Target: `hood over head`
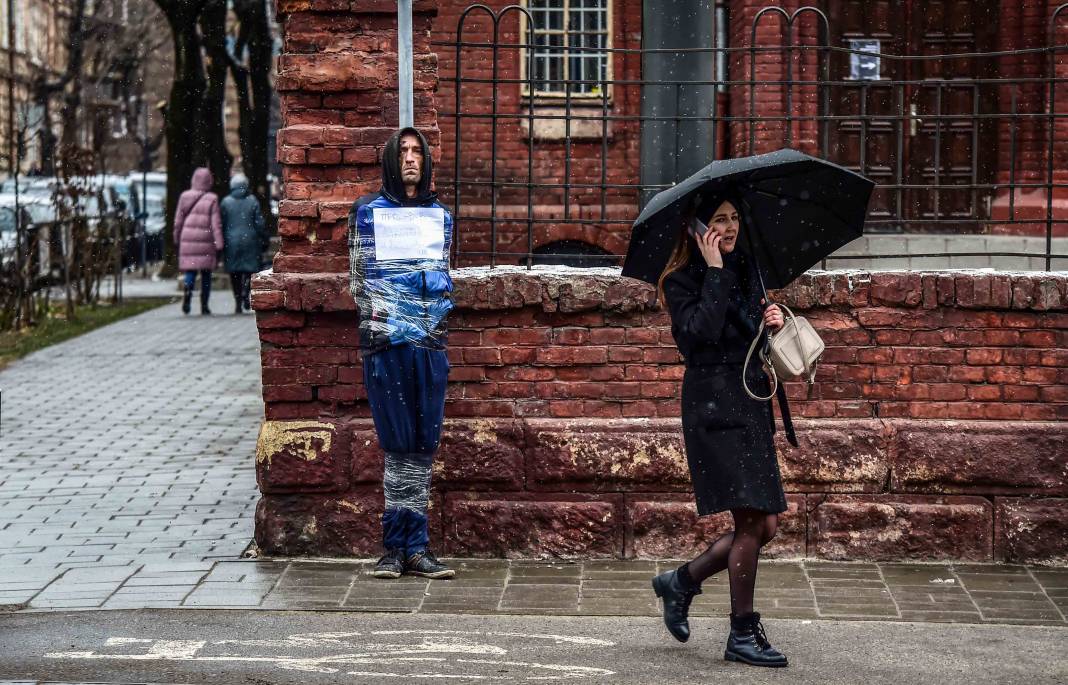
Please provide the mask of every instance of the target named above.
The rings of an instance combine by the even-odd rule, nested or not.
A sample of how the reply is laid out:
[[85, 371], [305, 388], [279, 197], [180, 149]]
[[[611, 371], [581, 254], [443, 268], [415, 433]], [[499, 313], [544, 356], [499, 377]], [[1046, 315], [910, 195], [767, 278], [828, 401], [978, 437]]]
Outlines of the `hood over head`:
[[249, 191], [249, 180], [245, 175], [240, 173], [234, 175], [231, 179], [230, 183], [231, 195], [237, 198], [242, 198], [248, 195]]
[[[435, 199], [436, 194], [431, 192], [432, 172], [432, 162], [429, 145], [421, 132], [411, 126], [399, 130], [390, 136], [383, 151], [382, 162], [383, 181], [382, 192], [388, 199], [402, 205], [424, 204]], [[417, 137], [422, 147], [424, 159], [422, 173], [415, 198], [407, 198], [403, 181], [400, 171], [399, 153], [400, 149], [400, 140], [402, 136], [410, 133]]]
[[210, 191], [212, 187], [213, 179], [211, 172], [207, 167], [199, 167], [194, 171], [190, 186], [191, 190], [206, 191]]

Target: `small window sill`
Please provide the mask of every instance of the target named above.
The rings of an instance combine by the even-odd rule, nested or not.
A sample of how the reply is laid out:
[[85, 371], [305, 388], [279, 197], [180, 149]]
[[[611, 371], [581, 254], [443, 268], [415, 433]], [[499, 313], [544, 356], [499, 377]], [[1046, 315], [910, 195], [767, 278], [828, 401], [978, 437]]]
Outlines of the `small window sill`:
[[[606, 123], [601, 118], [603, 110], [599, 102], [596, 106], [584, 104], [577, 106], [573, 103], [570, 109], [570, 127], [565, 117], [569, 110], [558, 101], [548, 105], [534, 104], [533, 130], [536, 141], [557, 142], [564, 142], [569, 134], [572, 141], [599, 141], [605, 138], [611, 140], [614, 122], [610, 120]], [[531, 122], [529, 118], [521, 118], [520, 125], [524, 139], [529, 139]], [[529, 102], [520, 108], [520, 114], [525, 116], [530, 114]]]

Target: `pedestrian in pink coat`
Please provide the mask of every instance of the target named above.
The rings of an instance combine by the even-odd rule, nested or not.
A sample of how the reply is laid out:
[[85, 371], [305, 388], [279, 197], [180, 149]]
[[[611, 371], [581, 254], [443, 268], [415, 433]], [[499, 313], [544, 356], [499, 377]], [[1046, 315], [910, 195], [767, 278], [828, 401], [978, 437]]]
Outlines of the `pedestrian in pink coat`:
[[218, 196], [210, 191], [213, 180], [209, 168], [199, 167], [194, 172], [189, 190], [184, 191], [179, 198], [174, 221], [174, 240], [179, 256], [179, 269], [185, 272], [185, 288], [182, 306], [183, 313], [189, 314], [195, 280], [199, 271], [201, 279], [201, 313], [207, 315], [211, 313], [208, 307], [211, 287], [211, 276], [218, 259], [217, 255], [224, 247], [222, 227]]

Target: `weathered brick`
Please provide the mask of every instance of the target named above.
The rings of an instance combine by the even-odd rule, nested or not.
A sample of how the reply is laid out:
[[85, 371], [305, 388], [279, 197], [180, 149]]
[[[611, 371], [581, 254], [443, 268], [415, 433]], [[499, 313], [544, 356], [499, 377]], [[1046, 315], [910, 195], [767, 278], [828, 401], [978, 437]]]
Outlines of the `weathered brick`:
[[809, 554], [830, 559], [954, 559], [978, 561], [991, 561], [993, 557], [992, 525], [993, 521], [992, 505], [985, 498], [894, 495], [833, 495], [829, 497], [810, 495], [809, 519], [810, 523]]

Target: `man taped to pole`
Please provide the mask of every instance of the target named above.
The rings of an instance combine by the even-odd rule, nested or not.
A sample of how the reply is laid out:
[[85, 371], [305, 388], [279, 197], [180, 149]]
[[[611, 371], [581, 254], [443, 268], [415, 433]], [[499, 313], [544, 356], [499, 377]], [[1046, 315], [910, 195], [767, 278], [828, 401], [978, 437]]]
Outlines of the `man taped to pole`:
[[431, 578], [451, 578], [455, 573], [429, 551], [427, 510], [433, 459], [440, 440], [449, 363], [445, 353], [446, 319], [452, 305], [448, 257], [452, 238], [452, 217], [431, 190], [432, 168], [430, 149], [423, 135], [412, 127], [395, 132], [387, 142], [382, 155], [383, 186], [379, 192], [356, 200], [349, 215], [350, 290], [358, 308], [364, 381], [378, 439], [385, 454], [383, 534], [384, 553], [372, 573], [378, 578], [397, 578], [406, 573]]

